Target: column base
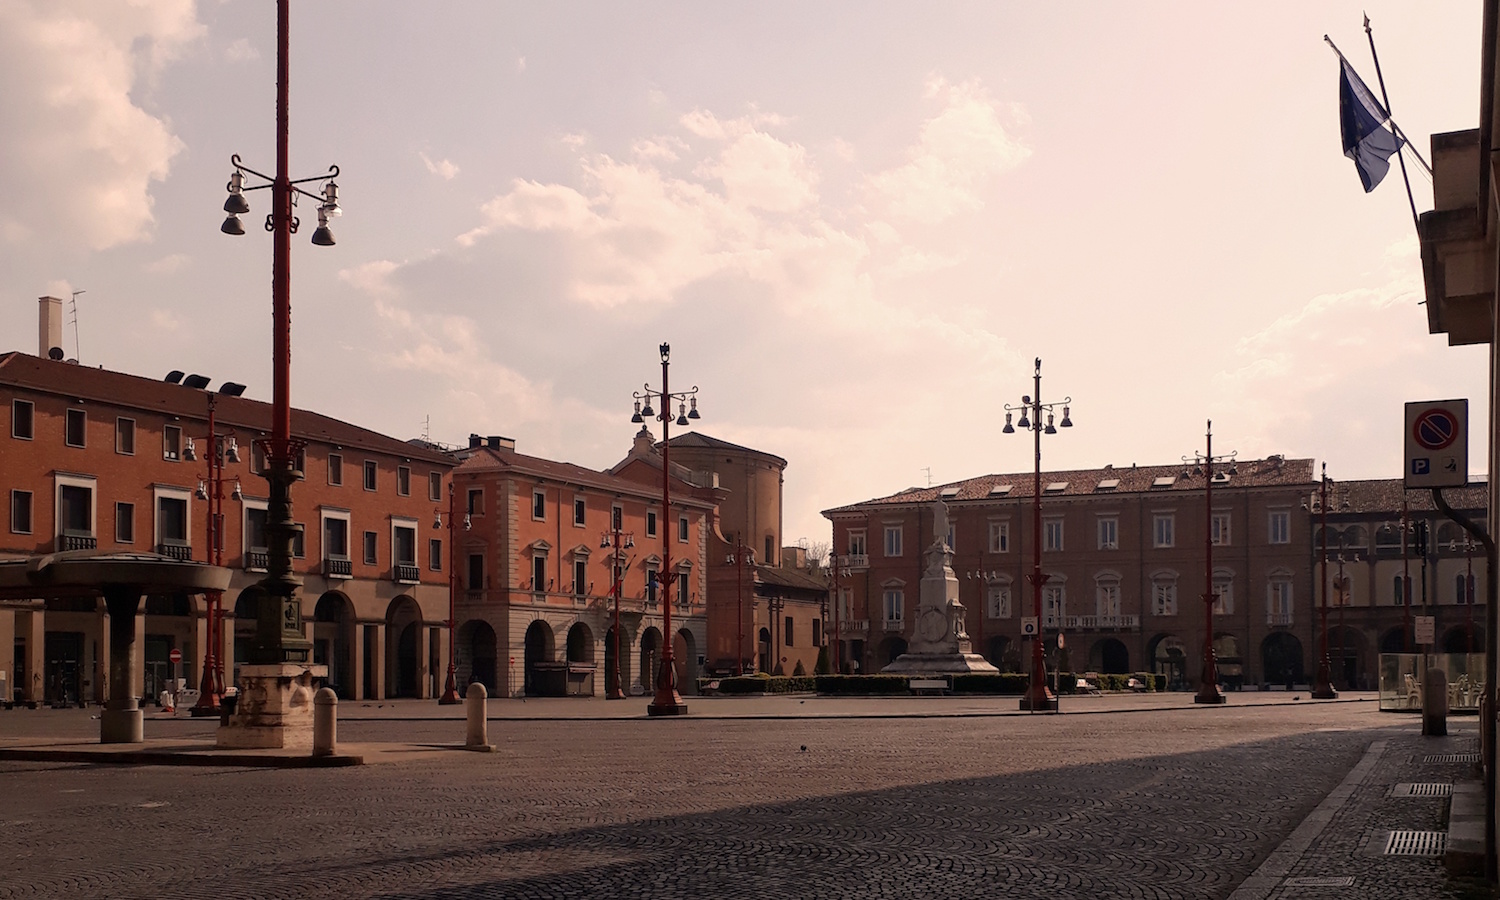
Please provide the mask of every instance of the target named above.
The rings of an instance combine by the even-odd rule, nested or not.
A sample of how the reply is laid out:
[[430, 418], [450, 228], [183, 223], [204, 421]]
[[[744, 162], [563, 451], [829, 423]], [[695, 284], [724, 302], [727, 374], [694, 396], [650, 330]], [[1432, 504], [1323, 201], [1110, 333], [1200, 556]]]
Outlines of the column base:
[[217, 729], [217, 749], [311, 749], [313, 745], [313, 700], [317, 681], [326, 677], [327, 666], [293, 664], [244, 665], [239, 669], [240, 689], [233, 714]]
[[686, 715], [688, 711], [687, 704], [679, 699], [674, 702], [663, 702], [655, 701], [649, 705], [647, 709], [648, 715], [652, 717]]
[[144, 743], [143, 712], [139, 709], [137, 700], [133, 698], [128, 701], [128, 707], [123, 709], [106, 708], [102, 711], [100, 721], [100, 742], [104, 744], [125, 743]]

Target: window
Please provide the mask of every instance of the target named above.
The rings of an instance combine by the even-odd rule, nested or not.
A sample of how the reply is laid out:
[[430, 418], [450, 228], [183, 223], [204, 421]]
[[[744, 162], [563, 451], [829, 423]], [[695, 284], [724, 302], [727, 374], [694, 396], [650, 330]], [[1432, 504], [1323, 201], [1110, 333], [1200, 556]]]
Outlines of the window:
[[343, 459], [340, 454], [330, 453], [328, 459], [328, 484], [334, 486], [341, 486], [343, 483], [343, 476], [342, 472], [343, 464]]
[[990, 585], [987, 591], [986, 602], [986, 614], [989, 619], [1008, 619], [1012, 616], [1011, 597], [1010, 585]]
[[658, 571], [655, 564], [646, 564], [645, 569], [646, 595], [648, 604], [653, 605], [657, 604], [658, 590]]
[[11, 433], [13, 438], [28, 440], [33, 439], [34, 433], [33, 425], [34, 415], [34, 405], [31, 401], [19, 400], [13, 400], [12, 407]]
[[676, 598], [679, 605], [687, 606], [692, 600], [689, 587], [689, 574], [686, 572], [679, 572], [676, 579]]
[[166, 493], [158, 489], [157, 500], [157, 545], [183, 547], [189, 543], [188, 528], [188, 498], [186, 492], [179, 492]]
[[545, 521], [546, 505], [546, 496], [544, 491], [538, 490], [533, 492], [532, 505], [532, 519], [540, 521]]
[[245, 523], [244, 538], [246, 550], [252, 553], [265, 553], [268, 548], [268, 543], [266, 531], [267, 519], [267, 510], [265, 506], [253, 507], [247, 506], [245, 510]]
[[1459, 605], [1473, 605], [1475, 597], [1475, 580], [1472, 574], [1460, 573], [1456, 576], [1455, 587], [1455, 602]]
[[292, 554], [294, 558], [301, 559], [306, 557], [305, 536], [305, 527], [304, 523], [295, 523], [298, 527], [293, 531]]
[[251, 442], [251, 472], [254, 474], [261, 474], [268, 470], [264, 444], [259, 440]]
[[482, 515], [484, 511], [484, 493], [482, 488], [471, 488], [467, 490], [466, 511], [470, 516]]
[[81, 448], [85, 446], [86, 428], [86, 414], [84, 410], [71, 408], [66, 411], [65, 424], [65, 442], [68, 446]]
[[619, 530], [623, 528], [623, 509], [618, 505], [613, 505], [611, 508], [610, 526], [612, 530]]
[[1064, 549], [1064, 522], [1061, 517], [1045, 519], [1043, 525], [1043, 551], [1059, 552]]
[[1153, 579], [1152, 588], [1152, 608], [1154, 616], [1177, 616], [1177, 589], [1176, 576], [1159, 576]]
[[1272, 544], [1290, 544], [1290, 512], [1286, 510], [1273, 510], [1269, 512], [1268, 525], [1268, 542]]
[[1213, 578], [1213, 590], [1215, 598], [1213, 609], [1215, 615], [1228, 615], [1234, 612], [1234, 593], [1232, 575], [1216, 573]]
[[434, 471], [429, 473], [429, 499], [433, 501], [439, 501], [442, 496], [442, 473]]
[[1044, 586], [1043, 594], [1044, 623], [1056, 628], [1065, 618], [1065, 588], [1061, 585]]
[[10, 532], [20, 534], [32, 534], [32, 520], [33, 496], [32, 492], [12, 489], [11, 494], [10, 517]]
[[812, 646], [823, 646], [822, 624], [820, 620], [816, 618], [812, 620]]
[[898, 557], [902, 555], [903, 529], [901, 525], [889, 525], [884, 527], [884, 556], [889, 557]]
[[883, 591], [884, 617], [887, 630], [900, 626], [903, 620], [904, 610], [904, 591], [898, 588], [888, 588]]
[[1153, 548], [1169, 548], [1174, 546], [1175, 515], [1171, 514], [1155, 514], [1153, 518]]
[[163, 459], [176, 461], [181, 459], [182, 443], [182, 432], [180, 426], [166, 425], [163, 429]]
[[378, 565], [378, 532], [370, 531], [363, 532], [363, 551], [364, 563], [368, 565]]
[[467, 570], [467, 589], [471, 591], [483, 590], [484, 584], [484, 556], [480, 554], [469, 554]]
[[578, 527], [584, 526], [586, 521], [586, 501], [581, 497], [575, 497], [573, 503], [573, 524]]
[[417, 563], [416, 556], [416, 529], [411, 525], [395, 524], [393, 528], [393, 556], [397, 565], [415, 567]]
[[657, 513], [654, 511], [648, 511], [646, 514], [646, 534], [649, 538], [657, 536], [658, 525], [657, 524]]
[[947, 528], [945, 539], [946, 545], [950, 551], [957, 551], [956, 542], [956, 530], [955, 523], [950, 519]]
[[794, 646], [794, 620], [792, 616], [786, 616], [784, 619], [784, 646], [789, 647]]
[[773, 535], [766, 535], [764, 539], [764, 553], [763, 560], [768, 564], [774, 564], [775, 554], [774, 556]]
[[573, 566], [573, 592], [575, 597], [582, 598], [588, 594], [587, 574], [587, 558], [575, 558]]
[[124, 455], [135, 455], [135, 419], [117, 416], [116, 424], [115, 447], [117, 453]]
[[1118, 618], [1121, 613], [1120, 583], [1117, 577], [1102, 577], [1096, 581], [1096, 615], [1104, 619], [1113, 620]]
[[376, 461], [366, 459], [363, 463], [363, 488], [367, 491], [377, 491], [377, 473], [378, 469]]
[[1118, 549], [1118, 518], [1114, 516], [1102, 516], [1097, 519], [1098, 542], [1098, 549], [1107, 550], [1113, 550]]
[[339, 560], [348, 560], [349, 521], [345, 516], [324, 515], [323, 522], [323, 550], [325, 558]]
[[687, 543], [689, 538], [689, 520], [687, 516], [679, 516], [678, 522], [677, 537], [678, 542], [683, 543]]
[[532, 560], [532, 591], [540, 593], [547, 589], [546, 568], [546, 555], [542, 553], [534, 553]]
[[429, 568], [431, 571], [438, 572], [442, 571], [442, 565], [443, 551], [441, 539], [429, 539]]
[[397, 466], [397, 491], [399, 496], [410, 496], [410, 479], [411, 471], [409, 466]]
[[134, 503], [116, 502], [115, 507], [116, 542], [124, 544], [134, 543]]
[[990, 553], [1005, 553], [1009, 551], [1009, 521], [991, 521], [989, 525], [988, 547]]
[[1214, 545], [1227, 546], [1231, 544], [1231, 517], [1229, 512], [1217, 512], [1212, 515], [1210, 523], [1211, 535], [1211, 540]]
[[848, 547], [848, 554], [855, 556], [865, 556], [867, 552], [866, 533], [864, 529], [855, 531], [851, 530], [847, 535]]
[[1292, 584], [1290, 578], [1276, 577], [1271, 580], [1268, 585], [1268, 616], [1270, 625], [1291, 625], [1293, 605]]
[[1397, 606], [1401, 606], [1405, 605], [1410, 594], [1409, 587], [1409, 576], [1395, 575], [1393, 581], [1393, 604]]
[[[59, 505], [58, 527], [63, 536], [92, 538], [94, 534], [94, 493], [92, 480], [84, 481], [63, 481], [59, 479], [58, 499]], [[89, 549], [85, 547], [71, 547], [67, 549]]]

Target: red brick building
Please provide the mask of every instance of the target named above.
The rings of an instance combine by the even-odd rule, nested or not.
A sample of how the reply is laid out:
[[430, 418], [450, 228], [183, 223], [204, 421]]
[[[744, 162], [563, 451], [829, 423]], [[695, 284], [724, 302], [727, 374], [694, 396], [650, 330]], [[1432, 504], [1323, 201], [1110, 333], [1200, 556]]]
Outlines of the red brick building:
[[[156, 380], [13, 352], [0, 357], [0, 485], [8, 517], [0, 533], [0, 556], [16, 558], [71, 550], [150, 553], [201, 561], [208, 559], [209, 453], [234, 443], [239, 460], [224, 459], [222, 557], [235, 576], [225, 597], [225, 679], [228, 684], [254, 622], [234, 614], [237, 594], [260, 579], [265, 563], [266, 482], [255, 474], [262, 455], [254, 442], [270, 430], [271, 406], [225, 389], [206, 391], [207, 379]], [[435, 507], [444, 505], [452, 458], [423, 444], [400, 441], [317, 413], [293, 410], [292, 437], [305, 442], [292, 510], [305, 530], [295, 546], [294, 570], [304, 580], [300, 595], [315, 662], [329, 666], [329, 682], [344, 698], [435, 697], [448, 659], [442, 633], [448, 610], [445, 534], [431, 530]], [[33, 701], [93, 701], [102, 697], [108, 630], [103, 601], [43, 598], [40, 608], [0, 609], [0, 648], [0, 674], [16, 697]], [[180, 650], [187, 686], [198, 685], [208, 630], [203, 596], [148, 596], [137, 625], [136, 694], [152, 699], [172, 675], [169, 654]], [[218, 441], [209, 433], [208, 414], [212, 402]]]

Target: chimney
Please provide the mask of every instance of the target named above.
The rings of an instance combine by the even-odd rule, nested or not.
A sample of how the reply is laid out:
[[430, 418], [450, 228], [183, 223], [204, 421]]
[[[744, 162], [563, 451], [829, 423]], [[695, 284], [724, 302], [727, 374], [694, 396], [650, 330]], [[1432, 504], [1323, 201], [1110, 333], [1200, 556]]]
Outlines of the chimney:
[[472, 433], [469, 436], [469, 443], [468, 445], [469, 449], [479, 449], [482, 445], [482, 439], [478, 434]]
[[487, 437], [487, 444], [490, 449], [499, 450], [507, 450], [514, 451], [516, 445], [514, 439], [506, 437], [493, 435]]
[[[39, 336], [38, 357], [62, 360], [62, 299], [50, 296], [39, 297]], [[51, 354], [54, 347], [59, 351], [56, 355]]]

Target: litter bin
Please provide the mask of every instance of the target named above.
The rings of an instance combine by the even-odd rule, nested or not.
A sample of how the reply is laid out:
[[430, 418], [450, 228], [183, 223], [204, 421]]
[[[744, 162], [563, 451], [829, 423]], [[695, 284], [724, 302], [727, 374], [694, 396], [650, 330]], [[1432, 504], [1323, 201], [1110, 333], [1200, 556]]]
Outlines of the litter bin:
[[227, 726], [230, 718], [234, 713], [236, 708], [238, 697], [236, 692], [228, 692], [221, 698], [220, 707], [221, 712], [220, 719], [221, 726]]

